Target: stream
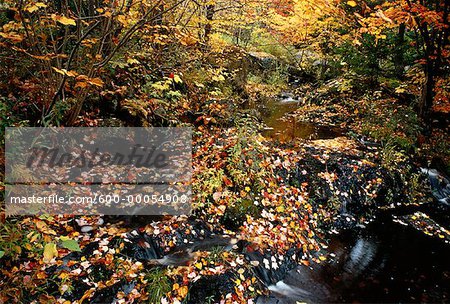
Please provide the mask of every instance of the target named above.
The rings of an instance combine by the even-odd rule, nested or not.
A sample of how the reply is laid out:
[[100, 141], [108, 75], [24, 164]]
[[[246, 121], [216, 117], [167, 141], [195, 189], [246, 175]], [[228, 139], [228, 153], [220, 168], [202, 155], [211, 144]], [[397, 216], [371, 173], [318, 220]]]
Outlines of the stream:
[[[77, 218], [70, 224], [88, 239], [99, 230], [112, 230], [114, 238], [107, 233], [85, 245], [81, 251], [73, 251], [63, 257], [60, 262], [45, 269], [46, 275], [57, 277], [61, 273], [79, 271], [77, 279], [71, 282], [71, 288], [61, 294], [56, 280], [47, 286], [46, 293], [55, 293], [70, 301], [79, 300], [81, 296], [92, 291], [88, 303], [119, 303], [124, 294], [129, 296], [140, 281], [134, 277], [120, 280], [107, 287], [96, 289], [98, 282], [114, 279], [115, 270], [100, 263], [88, 263], [85, 259], [108, 251], [109, 256], [120, 256], [121, 261], [139, 262], [149, 269], [163, 269], [169, 266], [187, 266], [202, 252], [230, 252], [241, 256], [240, 265], [248, 265], [244, 278], [252, 276], [257, 278], [261, 287], [268, 288], [270, 294], [256, 298], [256, 304], [309, 303], [368, 303], [450, 302], [450, 235], [447, 230], [450, 222], [450, 180], [435, 169], [421, 169], [424, 177], [428, 176], [435, 201], [417, 206], [399, 206], [405, 208], [375, 209], [385, 206], [383, 198], [381, 205], [365, 204], [365, 191], [358, 191], [376, 177], [384, 178], [384, 187], [376, 193], [383, 197], [381, 190], [402, 188], [381, 166], [361, 165], [364, 159], [341, 153], [329, 153], [327, 161], [320, 158], [324, 150], [305, 146], [304, 156], [291, 172], [279, 170], [279, 175], [287, 184], [293, 182], [300, 183], [307, 182], [315, 191], [315, 202], [329, 202], [330, 197], [339, 189], [342, 198], [338, 201], [340, 213], [329, 217], [337, 220], [325, 228], [327, 248], [322, 251], [325, 257], [320, 264], [312, 261], [308, 266], [298, 263], [307, 261], [307, 255], [299, 259], [302, 249], [292, 246], [282, 254], [269, 248], [256, 251], [251, 239], [239, 239], [219, 228], [193, 216], [160, 226], [165, 221], [165, 216], [105, 216], [90, 222]], [[262, 135], [281, 143], [294, 139], [330, 139], [344, 135], [341, 130], [299, 122], [290, 114], [297, 109], [299, 101], [288, 96], [261, 106], [260, 112], [267, 126]], [[199, 276], [189, 284], [189, 296], [184, 303], [219, 303], [220, 299], [236, 290], [234, 268], [213, 275]], [[322, 172], [337, 173], [336, 190], [322, 179], [313, 178]], [[348, 218], [359, 212], [365, 216], [364, 224], [358, 224]], [[118, 233], [117, 226], [125, 229], [126, 233]], [[424, 219], [425, 224], [417, 224], [416, 219]], [[435, 230], [428, 229], [429, 225], [435, 225]], [[170, 250], [166, 250], [169, 243], [173, 243]], [[398, 205], [402, 205], [401, 199], [397, 199]], [[320, 235], [321, 244], [324, 236]]]
[[270, 296], [257, 299], [259, 303], [294, 303], [298, 302], [317, 303], [333, 302], [358, 303], [373, 303], [448, 302], [450, 294], [450, 269], [448, 260], [450, 256], [450, 246], [441, 241], [427, 236], [411, 227], [395, 223], [387, 216], [376, 219], [364, 228], [344, 231], [331, 237], [328, 250], [333, 258], [325, 264], [310, 267], [300, 266], [288, 273], [285, 279], [269, 287], [272, 292]]
[[[328, 251], [331, 257], [325, 263], [315, 264], [310, 267], [301, 265], [290, 271], [284, 279], [268, 287], [271, 295], [258, 298], [257, 303], [261, 304], [284, 303], [319, 303], [330, 302], [375, 303], [442, 302], [448, 302], [450, 298], [450, 244], [442, 240], [428, 236], [411, 226], [396, 220], [392, 213], [381, 213], [366, 225], [341, 231], [337, 234], [330, 235]], [[263, 135], [269, 138], [284, 141], [296, 138], [305, 139], [327, 139], [342, 135], [339, 130], [297, 122], [291, 114], [298, 106], [299, 101], [287, 96], [287, 97], [271, 101], [263, 107], [261, 113], [264, 121], [268, 127]], [[434, 170], [430, 175], [430, 179], [436, 199], [436, 204], [442, 204], [445, 208], [437, 210], [423, 210], [436, 214], [443, 212], [445, 226], [448, 226], [448, 205], [445, 204], [450, 196], [450, 182], [440, 188], [433, 180]], [[441, 196], [436, 198], [436, 193]]]
[[337, 128], [328, 127], [306, 122], [298, 121], [292, 114], [299, 106], [300, 100], [288, 93], [284, 93], [277, 99], [271, 99], [266, 104], [258, 105], [257, 109], [261, 114], [263, 120], [267, 127], [263, 133], [265, 137], [282, 142], [284, 142], [295, 139], [331, 139], [342, 135], [343, 131]]

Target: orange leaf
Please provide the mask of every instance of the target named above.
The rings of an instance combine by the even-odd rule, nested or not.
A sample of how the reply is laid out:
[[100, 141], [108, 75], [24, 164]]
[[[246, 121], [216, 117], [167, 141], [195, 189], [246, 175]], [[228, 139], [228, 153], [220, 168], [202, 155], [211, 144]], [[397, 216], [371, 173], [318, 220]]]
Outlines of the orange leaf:
[[0, 32], [0, 36], [6, 39], [10, 40], [14, 43], [18, 43], [22, 41], [24, 39], [21, 35], [13, 33], [8, 33]]
[[101, 87], [105, 84], [104, 83], [100, 78], [90, 78], [88, 81], [88, 83], [96, 86]]
[[188, 288], [187, 286], [183, 286], [178, 289], [178, 294], [183, 298], [185, 298], [188, 292]]

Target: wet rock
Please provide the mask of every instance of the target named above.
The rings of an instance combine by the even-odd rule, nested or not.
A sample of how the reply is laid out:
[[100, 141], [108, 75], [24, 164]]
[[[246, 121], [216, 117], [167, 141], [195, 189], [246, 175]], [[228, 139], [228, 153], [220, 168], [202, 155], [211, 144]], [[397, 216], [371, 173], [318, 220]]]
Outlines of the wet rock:
[[157, 238], [144, 233], [145, 234], [139, 234], [133, 235], [133, 232], [129, 239], [126, 239], [125, 246], [124, 250], [122, 252], [127, 256], [136, 260], [141, 261], [145, 261], [150, 260], [159, 259], [163, 257], [163, 249], [160, 245], [160, 240]]
[[236, 274], [232, 272], [227, 272], [221, 275], [206, 276], [202, 277], [197, 281], [192, 284], [189, 291], [189, 297], [187, 303], [191, 304], [206, 303], [219, 303], [220, 301], [226, 294], [234, 292], [235, 285], [233, 281]]
[[294, 268], [298, 265], [298, 261], [302, 254], [300, 250], [292, 248], [284, 255], [280, 255], [274, 252], [268, 250], [263, 253], [257, 251], [249, 252], [245, 252], [244, 254], [246, 258], [252, 266], [252, 272], [267, 286], [274, 284], [284, 278], [290, 270]]
[[369, 157], [365, 147], [359, 147], [355, 144], [350, 145], [346, 142], [342, 147], [337, 140], [315, 141], [313, 145], [305, 145], [302, 154], [302, 158], [295, 169], [289, 172], [285, 170], [279, 173], [288, 184], [298, 187], [307, 185], [311, 204], [316, 211], [324, 206], [335, 216], [335, 222], [329, 222], [330, 225], [346, 227], [357, 224], [360, 219], [368, 218], [378, 212], [378, 208], [387, 206], [393, 203], [408, 202], [407, 189], [398, 171], [389, 171], [380, 164], [378, 159]]
[[114, 303], [118, 302], [116, 297], [118, 292], [122, 291], [125, 295], [131, 292], [131, 291], [134, 287], [135, 283], [133, 282], [127, 282], [124, 280], [118, 282], [111, 286], [98, 290], [93, 296], [90, 300], [90, 303], [100, 304], [105, 303]]

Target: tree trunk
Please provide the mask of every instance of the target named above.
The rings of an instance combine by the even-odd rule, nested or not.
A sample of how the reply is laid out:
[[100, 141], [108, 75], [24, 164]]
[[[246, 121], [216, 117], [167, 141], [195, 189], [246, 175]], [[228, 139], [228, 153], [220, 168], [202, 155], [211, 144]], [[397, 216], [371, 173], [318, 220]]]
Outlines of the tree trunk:
[[211, 23], [213, 19], [215, 11], [215, 5], [213, 4], [209, 4], [211, 5], [207, 5], [206, 10], [206, 20], [207, 20], [206, 24], [204, 28], [204, 41], [203, 39], [204, 45], [203, 50], [205, 51], [209, 50], [209, 43], [210, 35], [212, 31], [212, 25]]
[[398, 78], [401, 79], [403, 78], [404, 66], [404, 44], [405, 38], [404, 40], [406, 26], [403, 22], [399, 27], [398, 35], [396, 41], [395, 51], [394, 58], [395, 73]]
[[434, 95], [434, 90], [435, 82], [434, 75], [435, 73], [432, 62], [428, 62], [426, 67], [425, 74], [425, 81], [422, 88], [422, 92], [420, 101], [419, 106], [419, 115], [425, 122], [427, 129], [430, 125], [430, 114], [433, 103]]

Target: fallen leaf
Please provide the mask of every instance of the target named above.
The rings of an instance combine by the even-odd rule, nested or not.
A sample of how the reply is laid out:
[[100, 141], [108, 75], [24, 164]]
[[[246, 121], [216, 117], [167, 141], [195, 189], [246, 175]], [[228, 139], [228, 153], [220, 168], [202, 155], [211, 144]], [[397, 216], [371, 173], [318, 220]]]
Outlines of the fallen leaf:
[[61, 245], [64, 248], [68, 249], [72, 251], [76, 251], [80, 252], [81, 250], [79, 246], [77, 241], [70, 239], [69, 239], [66, 237], [61, 237], [62, 242]]
[[54, 243], [49, 243], [45, 245], [44, 250], [44, 262], [46, 263], [50, 262], [53, 258], [58, 256], [58, 252], [56, 248], [56, 244]]

